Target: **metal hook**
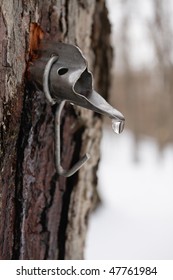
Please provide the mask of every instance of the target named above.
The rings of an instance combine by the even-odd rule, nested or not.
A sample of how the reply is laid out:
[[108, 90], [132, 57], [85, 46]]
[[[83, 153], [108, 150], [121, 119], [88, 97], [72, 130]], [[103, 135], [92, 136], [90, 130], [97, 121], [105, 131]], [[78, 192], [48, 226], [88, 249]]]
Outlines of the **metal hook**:
[[[62, 168], [61, 163], [61, 144], [60, 135], [61, 117], [61, 113], [64, 106], [67, 100], [62, 100], [57, 106], [55, 116], [55, 159], [56, 167], [58, 174], [63, 176], [66, 177], [70, 177], [80, 169], [90, 157], [88, 153], [83, 156], [72, 168], [67, 171]], [[56, 103], [52, 98], [49, 89], [49, 76], [52, 65], [58, 60], [58, 56], [52, 56], [47, 63], [44, 70], [43, 79], [43, 90], [48, 101], [53, 105]]]
[[60, 161], [61, 155], [60, 157], [61, 151], [61, 147], [60, 142], [61, 144], [60, 137], [60, 133], [61, 117], [61, 113], [66, 101], [64, 100], [57, 106], [55, 118], [55, 143], [56, 145], [55, 152], [56, 166], [58, 174], [66, 177], [70, 177], [71, 176], [81, 168], [90, 157], [90, 156], [88, 153], [83, 156], [71, 169], [67, 171], [63, 169], [63, 168], [61, 165], [61, 159]]

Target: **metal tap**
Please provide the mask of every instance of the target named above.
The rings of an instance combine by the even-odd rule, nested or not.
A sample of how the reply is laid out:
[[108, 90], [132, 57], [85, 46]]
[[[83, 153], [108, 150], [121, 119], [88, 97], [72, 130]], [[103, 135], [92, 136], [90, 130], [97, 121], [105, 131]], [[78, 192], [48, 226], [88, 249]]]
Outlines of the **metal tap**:
[[61, 43], [44, 42], [45, 48], [40, 50], [38, 59], [34, 61], [29, 70], [30, 74], [30, 78], [36, 85], [40, 89], [45, 93], [46, 97], [52, 105], [56, 103], [58, 104], [55, 118], [57, 124], [55, 128], [56, 153], [56, 166], [59, 174], [67, 177], [72, 175], [88, 160], [89, 156], [88, 153], [68, 171], [64, 170], [60, 163], [60, 118], [61, 112], [66, 101], [88, 109], [109, 117], [112, 121], [115, 132], [119, 133], [123, 132], [125, 120], [123, 115], [109, 104], [106, 100], [93, 89], [93, 78], [91, 73], [88, 69], [86, 60], [81, 51], [77, 46]]

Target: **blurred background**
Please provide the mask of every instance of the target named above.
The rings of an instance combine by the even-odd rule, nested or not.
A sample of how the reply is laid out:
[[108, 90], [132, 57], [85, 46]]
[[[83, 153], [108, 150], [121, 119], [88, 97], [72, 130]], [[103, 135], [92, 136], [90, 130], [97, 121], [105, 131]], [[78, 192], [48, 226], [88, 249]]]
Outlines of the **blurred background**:
[[112, 73], [112, 83], [110, 97], [110, 103], [117, 109], [123, 113], [126, 119], [126, 127], [123, 134], [115, 135], [108, 119], [105, 123], [101, 147], [101, 160], [98, 172], [99, 184], [98, 189], [102, 202], [93, 214], [90, 220], [85, 259], [173, 259], [173, 15], [173, 0], [107, 0], [107, 4], [110, 21], [112, 25], [112, 45], [114, 49], [114, 59]]

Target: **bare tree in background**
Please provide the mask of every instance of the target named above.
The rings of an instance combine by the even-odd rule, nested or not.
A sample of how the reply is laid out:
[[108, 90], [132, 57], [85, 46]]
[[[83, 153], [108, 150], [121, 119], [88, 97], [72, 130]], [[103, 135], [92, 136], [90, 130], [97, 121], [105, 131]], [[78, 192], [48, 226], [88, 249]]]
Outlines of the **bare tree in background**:
[[173, 132], [172, 128], [173, 120], [172, 110], [173, 106], [173, 81], [172, 77], [173, 75], [173, 63], [172, 59], [173, 51], [173, 28], [172, 15], [170, 7], [170, 0], [152, 0], [154, 12], [154, 16], [153, 21], [149, 22], [149, 30], [154, 47], [157, 60], [157, 68], [158, 78], [157, 82], [159, 86], [158, 87], [158, 123], [158, 135], [160, 146], [161, 147], [166, 143], [171, 141], [171, 138], [173, 141]]
[[43, 37], [48, 40], [61, 41], [78, 45], [83, 51], [89, 62], [89, 69], [94, 71], [95, 83], [95, 88], [105, 96], [109, 85], [109, 75], [111, 56], [111, 51], [109, 40], [110, 27], [107, 17], [107, 12], [104, 0], [78, 0], [73, 1], [61, 0], [38, 0], [20, 1], [1, 0], [0, 21], [0, 104], [1, 138], [1, 174], [0, 197], [1, 220], [0, 227], [0, 259], [82, 259], [84, 255], [84, 249], [88, 218], [90, 212], [96, 201], [96, 188], [97, 182], [96, 173], [99, 157], [99, 147], [101, 135], [102, 123], [101, 117], [88, 110], [77, 108], [66, 108], [65, 112], [62, 117], [62, 136], [63, 140], [62, 163], [65, 169], [78, 160], [81, 155], [90, 148], [91, 160], [76, 174], [68, 179], [57, 176], [54, 163], [54, 112], [47, 102], [43, 93], [37, 91], [28, 83], [26, 73], [33, 48], [37, 48], [37, 40], [31, 43], [31, 37], [37, 36], [38, 42]]
[[[118, 79], [120, 79], [120, 84], [121, 82], [122, 89], [125, 94], [124, 102], [124, 106], [123, 106], [127, 115], [130, 115], [130, 119], [128, 117], [127, 121], [127, 125], [130, 120], [130, 127], [132, 129], [134, 138], [134, 152], [133, 150], [134, 161], [138, 161], [138, 148], [137, 150], [139, 137], [138, 126], [139, 120], [136, 116], [138, 109], [138, 94], [136, 90], [136, 87], [134, 73], [131, 64], [130, 57], [130, 53], [129, 28], [131, 17], [130, 19], [131, 15], [130, 7], [131, 1], [129, 0], [123, 0], [121, 2], [122, 20], [121, 20], [119, 41], [116, 43], [120, 44], [121, 48], [121, 66], [122, 70], [118, 73], [118, 68], [115, 74], [117, 77], [116, 83], [119, 83]], [[117, 93], [119, 89], [116, 89]], [[135, 107], [135, 111], [134, 113], [134, 109]], [[119, 78], [118, 76], [119, 73]]]

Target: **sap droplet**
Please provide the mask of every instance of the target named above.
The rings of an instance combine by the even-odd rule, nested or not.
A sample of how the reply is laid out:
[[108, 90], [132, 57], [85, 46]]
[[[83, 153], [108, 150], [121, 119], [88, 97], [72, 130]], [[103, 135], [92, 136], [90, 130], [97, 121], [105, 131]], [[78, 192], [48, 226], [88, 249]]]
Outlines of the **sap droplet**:
[[124, 121], [118, 120], [116, 119], [112, 119], [112, 128], [115, 133], [119, 134], [123, 131], [124, 127]]

